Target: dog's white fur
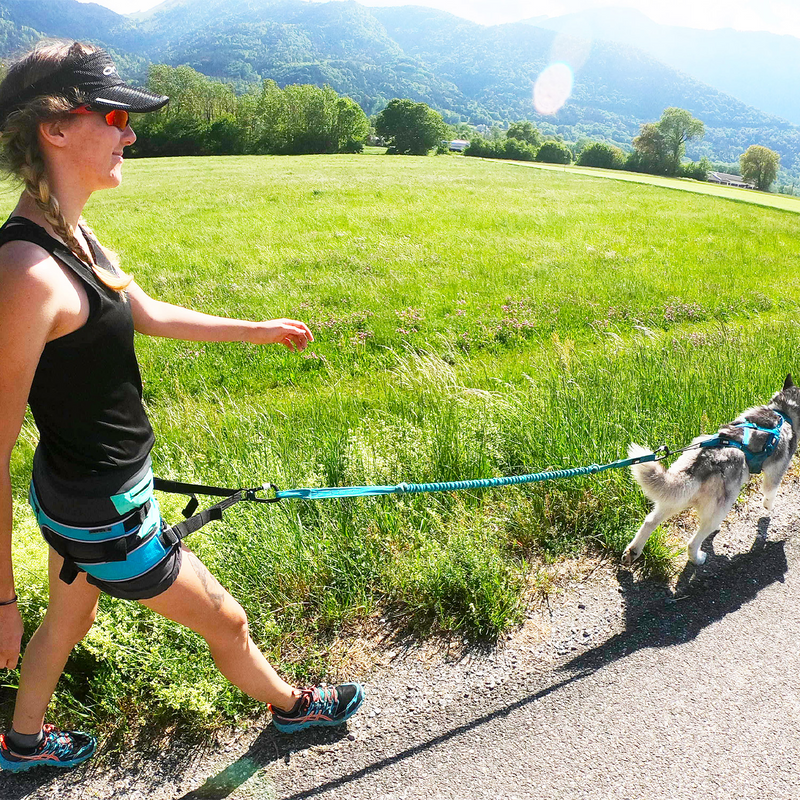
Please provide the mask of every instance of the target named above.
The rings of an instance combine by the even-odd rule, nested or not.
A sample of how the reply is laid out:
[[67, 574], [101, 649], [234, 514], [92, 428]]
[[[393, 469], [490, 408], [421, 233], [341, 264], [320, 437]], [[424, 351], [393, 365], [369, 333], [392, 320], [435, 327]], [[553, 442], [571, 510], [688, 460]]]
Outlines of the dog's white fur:
[[[650, 462], [631, 467], [634, 478], [655, 506], [623, 553], [622, 562], [628, 567], [640, 556], [648, 539], [659, 524], [688, 508], [695, 508], [699, 519], [698, 529], [688, 544], [689, 560], [698, 565], [705, 563], [706, 554], [700, 550], [705, 539], [718, 530], [750, 476], [744, 453], [733, 446], [690, 450], [682, 454], [667, 471], [660, 463]], [[782, 390], [775, 395], [768, 405], [748, 409], [734, 422], [756, 421], [768, 411], [777, 410], [785, 416], [790, 424], [784, 425], [774, 451], [765, 460], [763, 466], [763, 505], [768, 512], [772, 510], [777, 491], [797, 449], [800, 426], [800, 389], [794, 385], [789, 374]], [[628, 450], [630, 458], [653, 452], [632, 443]], [[702, 436], [694, 439], [693, 444], [710, 437]]]

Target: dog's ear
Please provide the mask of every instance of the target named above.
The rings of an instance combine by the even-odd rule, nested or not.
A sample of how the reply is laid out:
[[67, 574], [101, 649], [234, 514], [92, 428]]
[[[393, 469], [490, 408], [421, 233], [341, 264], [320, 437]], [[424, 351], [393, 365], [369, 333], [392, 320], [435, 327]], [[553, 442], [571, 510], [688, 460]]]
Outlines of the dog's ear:
[[794, 387], [795, 383], [794, 385], [791, 374], [787, 374], [783, 388], [784, 392], [790, 388]]

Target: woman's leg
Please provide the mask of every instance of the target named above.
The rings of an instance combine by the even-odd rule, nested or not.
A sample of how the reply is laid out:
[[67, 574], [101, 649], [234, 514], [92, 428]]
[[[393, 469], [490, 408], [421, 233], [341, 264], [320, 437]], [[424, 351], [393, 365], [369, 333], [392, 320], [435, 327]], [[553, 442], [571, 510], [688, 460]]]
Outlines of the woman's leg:
[[80, 573], [73, 583], [68, 586], [58, 578], [64, 560], [50, 548], [49, 553], [49, 582], [50, 592], [48, 608], [40, 626], [31, 638], [24, 652], [12, 728], [19, 734], [38, 734], [42, 727], [46, 710], [71, 650], [87, 633], [95, 619], [99, 594], [99, 589], [87, 583], [84, 573]]
[[154, 598], [138, 601], [163, 616], [179, 623], [200, 634], [207, 642], [218, 669], [228, 680], [254, 699], [272, 704], [279, 709], [291, 710], [299, 694], [277, 675], [250, 638], [246, 614], [237, 601], [223, 588], [202, 563], [188, 548], [184, 547], [182, 564], [178, 577], [168, 589]]

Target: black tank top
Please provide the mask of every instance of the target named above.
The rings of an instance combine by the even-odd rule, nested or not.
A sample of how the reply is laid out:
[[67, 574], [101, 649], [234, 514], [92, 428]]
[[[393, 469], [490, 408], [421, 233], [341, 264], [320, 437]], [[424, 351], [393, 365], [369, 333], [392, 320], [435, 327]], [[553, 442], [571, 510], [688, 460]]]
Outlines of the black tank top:
[[[0, 246], [10, 241], [22, 240], [34, 243], [46, 251], [79, 278], [86, 291], [90, 308], [87, 322], [79, 329], [47, 343], [42, 352], [29, 393], [29, 405], [40, 434], [35, 466], [50, 472], [59, 480], [80, 485], [82, 495], [93, 496], [114, 493], [149, 462], [149, 454], [154, 442], [153, 432], [143, 407], [141, 377], [134, 350], [134, 328], [130, 304], [124, 296], [102, 284], [91, 269], [77, 258], [64, 244], [52, 237], [41, 227], [23, 217], [10, 217], [0, 229]], [[115, 271], [98, 244], [83, 231], [99, 266]]]

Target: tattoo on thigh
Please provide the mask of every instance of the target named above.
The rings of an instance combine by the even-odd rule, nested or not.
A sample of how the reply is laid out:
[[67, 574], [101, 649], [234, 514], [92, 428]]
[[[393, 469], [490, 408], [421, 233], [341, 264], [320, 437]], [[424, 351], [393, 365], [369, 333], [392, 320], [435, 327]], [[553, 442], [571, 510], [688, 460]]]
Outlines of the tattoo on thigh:
[[190, 562], [205, 591], [215, 610], [219, 610], [222, 606], [225, 598], [225, 591], [198, 558], [190, 551], [188, 551]]

